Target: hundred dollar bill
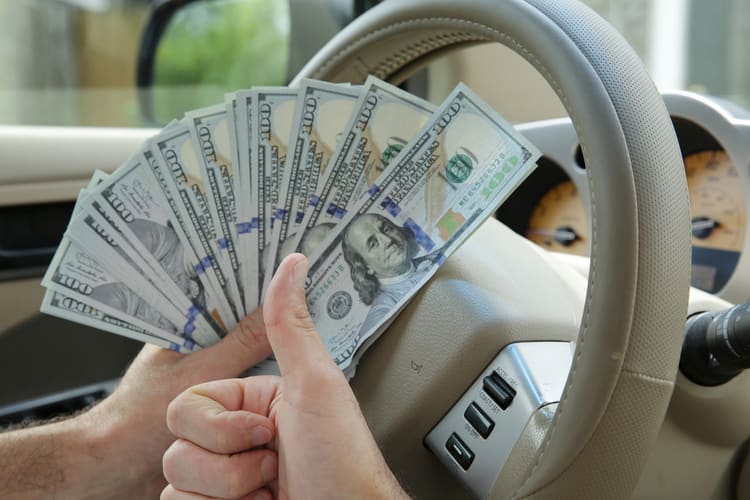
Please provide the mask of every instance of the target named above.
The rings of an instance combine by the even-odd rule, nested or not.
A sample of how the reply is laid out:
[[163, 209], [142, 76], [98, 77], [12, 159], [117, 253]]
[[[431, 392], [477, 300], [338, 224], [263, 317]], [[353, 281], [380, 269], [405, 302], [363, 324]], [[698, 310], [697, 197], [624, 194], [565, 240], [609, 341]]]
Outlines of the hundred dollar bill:
[[[110, 176], [97, 170], [90, 181], [87, 189], [81, 190], [74, 206], [71, 222], [64, 235], [66, 246], [68, 238], [91, 255], [95, 255], [97, 261], [125, 286], [137, 293], [160, 311], [168, 320], [188, 334], [192, 333], [196, 327], [203, 328], [207, 326], [183, 307], [184, 314], [180, 312], [181, 308], [174, 305], [180, 303], [174, 300], [179, 294], [169, 294], [171, 301], [162, 295], [151, 277], [153, 273], [145, 271], [148, 267], [127, 241], [116, 242], [114, 238], [119, 231], [115, 220], [102, 214], [100, 204], [92, 201], [91, 193]], [[86, 209], [93, 208], [90, 215]]]
[[133, 339], [138, 341], [150, 343], [168, 349], [186, 354], [201, 348], [196, 345], [190, 348], [154, 335], [116, 314], [109, 314], [82, 301], [72, 298], [64, 293], [47, 289], [40, 308], [41, 312], [87, 326]]
[[303, 223], [304, 230], [298, 231], [290, 246], [309, 256], [325, 236], [346, 214], [350, 204], [356, 203], [367, 189], [404, 147], [426, 123], [435, 109], [434, 105], [370, 75], [347, 123], [343, 128], [342, 136], [314, 195], [310, 200], [310, 209], [306, 211]]
[[235, 201], [237, 205], [237, 210], [239, 210], [239, 204], [242, 196], [239, 194], [240, 184], [240, 177], [241, 173], [238, 169], [239, 161], [239, 153], [237, 135], [237, 124], [238, 114], [236, 93], [226, 93], [224, 101], [224, 107], [227, 114], [227, 123], [230, 155], [230, 159], [234, 168], [234, 175], [232, 176], [234, 183]]
[[[176, 288], [163, 287], [165, 283], [172, 284], [171, 280], [168, 276], [155, 282], [159, 272], [148, 263], [123, 236], [123, 228], [126, 224], [118, 224], [119, 218], [105, 211], [105, 204], [94, 196], [98, 188], [109, 176], [99, 176], [95, 174], [89, 184], [89, 188], [81, 191], [74, 207], [72, 219], [64, 235], [90, 255], [95, 255], [97, 261], [125, 286], [136, 292], [156, 308], [170, 321], [202, 345], [209, 345], [219, 340], [221, 332], [215, 322], [212, 328], [203, 316], [198, 315], [199, 310]], [[129, 213], [121, 208], [118, 212]], [[114, 174], [112, 178], [116, 179], [118, 175]], [[101, 187], [106, 189], [110, 184]]]
[[67, 237], [63, 237], [62, 241], [42, 281], [42, 285], [49, 290], [60, 292], [101, 310], [128, 318], [129, 322], [151, 332], [156, 336], [191, 349], [195, 343], [190, 336], [183, 332], [144, 297], [142, 291], [129, 288], [116, 278], [89, 253], [70, 241]]
[[277, 215], [269, 245], [271, 259], [270, 272], [266, 272], [263, 290], [267, 288], [273, 273], [283, 258], [295, 250], [291, 245], [300, 228], [311, 196], [317, 189], [319, 179], [329, 161], [344, 127], [361, 92], [361, 88], [356, 88], [312, 80], [303, 80], [299, 89], [290, 144], [290, 153], [287, 157]]
[[255, 187], [257, 195], [257, 216], [259, 220], [258, 243], [258, 252], [260, 260], [259, 295], [262, 299], [263, 274], [270, 260], [269, 243], [279, 201], [280, 189], [291, 133], [297, 95], [297, 90], [285, 88], [260, 88], [254, 89], [251, 114], [253, 122], [250, 150], [254, 153], [249, 166], [259, 180]]
[[[225, 94], [225, 104], [229, 134], [235, 191], [236, 216], [234, 233], [236, 237], [236, 251], [240, 264], [241, 279], [239, 284], [245, 303], [245, 311], [249, 313], [258, 307], [257, 286], [257, 263], [249, 257], [250, 248], [258, 246], [249, 242], [257, 228], [257, 221], [253, 228], [252, 217], [246, 214], [251, 213], [253, 205], [249, 156], [249, 145], [248, 119], [242, 108], [246, 110], [250, 106], [242, 99], [238, 98], [238, 94], [242, 91], [235, 93]], [[244, 154], [240, 153], [244, 146]]]
[[[123, 261], [130, 272], [136, 269], [136, 276], [142, 275], [154, 284], [184, 316], [195, 322], [201, 332], [210, 328], [219, 336], [225, 332], [215, 319], [218, 315], [218, 304], [211, 294], [206, 292], [199, 277], [198, 259], [189, 245], [185, 245], [184, 235], [172, 222], [160, 189], [145, 167], [145, 158], [140, 154], [129, 159], [110, 177], [94, 189], [89, 197], [82, 201], [83, 213], [67, 230], [82, 245], [98, 245], [98, 255], [111, 254], [114, 249], [118, 255], [108, 257], [109, 262]], [[220, 338], [205, 332], [199, 342], [204, 346]]]
[[116, 231], [97, 213], [88, 214], [84, 209], [81, 215], [76, 218], [66, 231], [65, 236], [75, 243], [80, 248], [85, 248], [88, 255], [96, 255], [96, 260], [117, 280], [143, 298], [156, 308], [170, 321], [191, 336], [195, 329], [205, 327], [199, 318], [185, 307], [175, 306], [172, 295], [163, 294], [152, 278], [153, 274], [145, 263], [140, 260], [126, 241], [119, 239]]
[[[183, 326], [179, 336], [175, 336], [172, 332], [161, 329], [159, 325], [151, 325], [129, 315], [129, 311], [120, 310], [105, 303], [94, 301], [91, 297], [73, 290], [75, 278], [69, 278], [65, 282], [65, 287], [52, 283], [45, 293], [40, 310], [45, 313], [139, 341], [146, 342], [182, 353], [189, 353], [201, 347], [191, 339], [192, 326], [188, 324]], [[114, 295], [114, 305], [122, 305], [127, 297], [139, 290], [136, 295], [145, 300], [156, 309], [156, 317], [164, 311], [170, 311], [169, 306], [159, 308], [158, 292], [154, 289], [147, 290], [152, 283], [136, 279], [140, 275], [131, 271], [123, 274], [129, 279], [118, 282], [114, 279], [110, 279], [110, 294], [104, 294], [111, 303]], [[90, 191], [110, 177], [108, 173], [96, 169], [89, 182], [87, 190], [81, 190], [73, 212], [73, 221], [82, 211], [82, 201], [90, 195]], [[101, 265], [103, 253], [96, 252], [96, 245], [89, 244], [81, 250], [84, 263], [94, 260], [92, 254], [97, 255], [96, 264], [91, 268], [86, 269], [88, 275], [96, 273], [96, 266], [107, 270], [119, 268], [119, 266]], [[62, 255], [72, 243], [66, 233], [54, 260], [63, 259]], [[100, 238], [106, 240], [108, 235], [101, 228], [89, 241], [94, 241]], [[175, 324], [168, 313], [160, 322], [171, 327]], [[93, 306], [92, 302], [98, 304], [99, 308]]]
[[239, 292], [232, 276], [225, 272], [227, 265], [217, 255], [215, 244], [216, 227], [210, 213], [200, 170], [200, 161], [197, 156], [187, 125], [180, 122], [177, 126], [170, 127], [148, 142], [148, 148], [155, 161], [147, 157], [149, 169], [157, 180], [167, 201], [176, 225], [180, 226], [188, 242], [192, 245], [202, 268], [201, 274], [211, 284], [211, 288], [216, 291], [222, 321], [227, 330], [232, 329], [240, 317], [235, 304], [239, 304]]
[[507, 122], [464, 85], [460, 83], [425, 126], [389, 165], [341, 222], [342, 231], [329, 235], [311, 259], [312, 263], [308, 277], [307, 300], [313, 320], [334, 360], [343, 369], [349, 367], [357, 350], [369, 337], [382, 333], [382, 326], [396, 314], [479, 225], [494, 213], [497, 207], [533, 169], [540, 153]]
[[187, 124], [182, 120], [167, 128], [148, 142], [143, 152], [150, 172], [161, 189], [169, 209], [172, 222], [182, 229], [181, 239], [192, 247], [202, 268], [199, 274], [208, 282], [215, 298], [223, 324], [227, 329], [231, 329], [240, 317], [240, 311], [236, 306], [239, 299], [238, 287], [231, 273], [227, 271], [229, 264], [220, 252], [216, 243], [217, 228], [211, 214], [200, 165], [199, 153], [192, 141]]
[[235, 165], [232, 161], [232, 148], [227, 111], [224, 104], [188, 112], [185, 116], [194, 144], [197, 144], [200, 151], [201, 172], [208, 189], [208, 206], [213, 220], [217, 226], [217, 236], [216, 243], [225, 261], [229, 266], [228, 270], [239, 295], [239, 300], [236, 304], [238, 311], [243, 318], [246, 314], [244, 292], [242, 281], [241, 263], [237, 253], [235, 180], [234, 179]]
[[[183, 291], [183, 295], [189, 298], [199, 312], [204, 311], [208, 313], [212, 325], [216, 325], [217, 332], [221, 336], [228, 331], [228, 327], [232, 319], [219, 285], [207, 272], [196, 251], [196, 246], [185, 233], [181, 221], [185, 221], [176, 212], [178, 202], [168, 189], [162, 168], [149, 150], [141, 150], [139, 160], [143, 166], [148, 164], [151, 168], [143, 168], [144, 179], [148, 179], [149, 183], [160, 187], [151, 191], [159, 194], [154, 199], [163, 210], [159, 215], [163, 214], [165, 218], [161, 219], [164, 232], [169, 235], [168, 240], [171, 241], [175, 233], [183, 254], [186, 279], [182, 279], [182, 274], [178, 273], [170, 277]], [[144, 233], [139, 240], [147, 246], [146, 254], [151, 254], [158, 266], [169, 274], [173, 266], [168, 261], [163, 261], [164, 256], [160, 250], [160, 246], [151, 247], [147, 242], [149, 238], [148, 233]], [[175, 253], [174, 267], [179, 263]]]
[[235, 199], [235, 227], [233, 231], [237, 238], [237, 231], [236, 224], [238, 223], [244, 196], [241, 190], [241, 180], [242, 172], [239, 167], [239, 147], [237, 125], [237, 121], [239, 118], [236, 95], [233, 93], [225, 94], [224, 108], [226, 113], [229, 148], [229, 156], [233, 169], [233, 187]]
[[260, 274], [259, 257], [259, 241], [265, 241], [260, 235], [264, 228], [258, 216], [259, 201], [258, 182], [259, 177], [257, 170], [251, 168], [253, 155], [252, 145], [254, 130], [252, 110], [256, 95], [252, 90], [237, 91], [233, 103], [234, 119], [237, 147], [238, 195], [239, 199], [236, 229], [242, 265], [243, 277], [242, 281], [247, 310], [251, 311], [258, 307], [260, 286], [259, 279]]

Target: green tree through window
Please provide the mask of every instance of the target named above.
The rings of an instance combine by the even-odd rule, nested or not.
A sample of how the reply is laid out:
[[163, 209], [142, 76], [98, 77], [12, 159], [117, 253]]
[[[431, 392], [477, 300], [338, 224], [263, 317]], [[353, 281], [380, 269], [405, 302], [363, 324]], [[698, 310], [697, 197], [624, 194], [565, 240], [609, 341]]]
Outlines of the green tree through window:
[[165, 121], [182, 115], [184, 111], [198, 107], [222, 102], [224, 92], [257, 85], [282, 85], [286, 83], [289, 57], [289, 21], [288, 2], [261, 0], [221, 0], [196, 2], [179, 11], [168, 26], [158, 46], [154, 71], [154, 100], [157, 116]]

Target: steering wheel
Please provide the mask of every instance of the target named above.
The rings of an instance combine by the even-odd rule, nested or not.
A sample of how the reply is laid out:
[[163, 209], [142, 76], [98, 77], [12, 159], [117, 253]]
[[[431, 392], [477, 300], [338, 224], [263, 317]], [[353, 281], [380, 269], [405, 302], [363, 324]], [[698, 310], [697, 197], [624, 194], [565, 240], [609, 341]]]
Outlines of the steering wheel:
[[492, 497], [539, 498], [626, 498], [632, 493], [667, 409], [675, 381], [687, 309], [690, 265], [690, 225], [686, 183], [677, 141], [663, 101], [636, 55], [616, 31], [589, 9], [573, 0], [388, 0], [356, 20], [329, 42], [297, 75], [332, 81], [362, 82], [369, 73], [398, 84], [434, 58], [472, 44], [498, 42], [516, 51], [535, 67], [559, 95], [577, 131], [588, 170], [591, 198], [592, 238], [587, 291], [546, 255], [494, 220], [485, 224], [443, 267], [362, 359], [353, 383], [363, 411], [392, 468], [409, 491], [428, 498], [456, 498], [467, 494], [422, 441], [505, 345], [529, 341], [575, 341], [572, 363], [556, 412], [539, 412], [529, 421], [486, 494]]

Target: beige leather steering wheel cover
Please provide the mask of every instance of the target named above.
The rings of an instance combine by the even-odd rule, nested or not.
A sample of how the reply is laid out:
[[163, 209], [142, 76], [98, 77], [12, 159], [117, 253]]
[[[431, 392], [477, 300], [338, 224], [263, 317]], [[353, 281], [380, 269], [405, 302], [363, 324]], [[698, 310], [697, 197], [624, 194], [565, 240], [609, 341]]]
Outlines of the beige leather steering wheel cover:
[[626, 498], [634, 487], [667, 408], [674, 383], [687, 308], [690, 264], [689, 208], [685, 178], [677, 142], [664, 104], [638, 59], [623, 39], [591, 10], [572, 0], [476, 0], [464, 2], [449, 0], [386, 1], [351, 24], [321, 50], [298, 75], [334, 81], [362, 81], [370, 73], [397, 83], [433, 58], [449, 50], [474, 43], [499, 42], [521, 54], [548, 80], [565, 106], [577, 130], [588, 169], [592, 206], [592, 243], [588, 290], [573, 367], [557, 413], [539, 451], [514, 496], [522, 498]]

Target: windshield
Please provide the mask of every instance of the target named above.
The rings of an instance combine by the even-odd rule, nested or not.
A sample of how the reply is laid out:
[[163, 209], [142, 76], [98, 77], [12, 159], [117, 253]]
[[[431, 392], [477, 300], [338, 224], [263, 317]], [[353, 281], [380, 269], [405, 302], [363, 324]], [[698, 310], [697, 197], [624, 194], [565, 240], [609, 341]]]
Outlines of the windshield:
[[[139, 127], [155, 124], [146, 116], [135, 80], [142, 33], [151, 8], [149, 0], [14, 0], [0, 3], [0, 62], [6, 70], [0, 73], [0, 124]], [[349, 20], [341, 13], [353, 11], [354, 0], [320, 0], [313, 2], [250, 0], [198, 0], [178, 10], [165, 30], [154, 56], [151, 102], [157, 123], [163, 123], [189, 109], [223, 101], [223, 93], [252, 85], [283, 85], [309, 54], [321, 43], [322, 32], [328, 37]], [[592, 7], [616, 27], [640, 54], [660, 90], [685, 89], [727, 98], [742, 106], [750, 105], [750, 65], [742, 36], [750, 25], [750, 2], [735, 0], [585, 0]], [[516, 114], [513, 121], [562, 115], [559, 106], [551, 105], [534, 113]], [[317, 40], [304, 32], [317, 26]], [[293, 23], [295, 15], [305, 22]]]

